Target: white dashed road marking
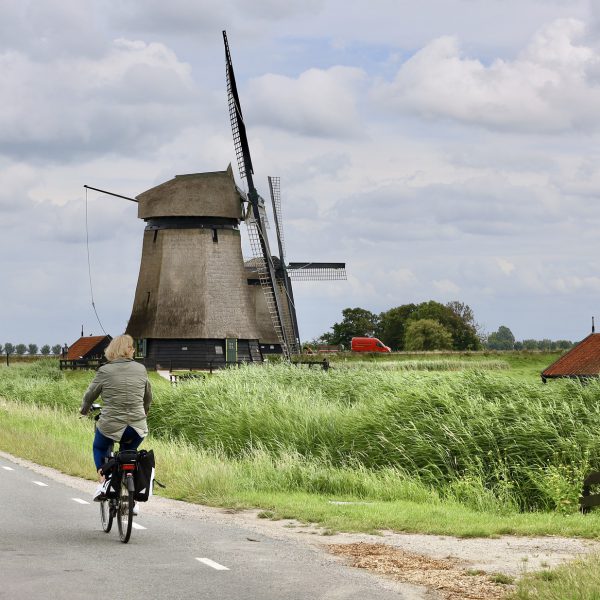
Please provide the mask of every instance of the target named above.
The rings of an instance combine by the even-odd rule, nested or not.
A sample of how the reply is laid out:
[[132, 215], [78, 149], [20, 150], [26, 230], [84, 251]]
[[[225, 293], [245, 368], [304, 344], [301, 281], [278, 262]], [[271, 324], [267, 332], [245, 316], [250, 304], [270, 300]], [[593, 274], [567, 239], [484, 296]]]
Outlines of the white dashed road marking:
[[38, 481], [33, 481], [33, 483], [39, 486], [44, 487], [48, 487], [48, 484]]
[[90, 503], [82, 499], [78, 498], [72, 498], [72, 500], [80, 504], [85, 505], [90, 504]]
[[209, 566], [216, 570], [229, 570], [228, 568], [207, 558], [200, 558], [196, 557], [196, 560]]
[[6, 466], [3, 466], [2, 468], [8, 471], [14, 471], [14, 469], [10, 467]]
[[132, 522], [132, 527], [135, 529], [141, 530], [145, 530], [147, 528], [135, 522]]

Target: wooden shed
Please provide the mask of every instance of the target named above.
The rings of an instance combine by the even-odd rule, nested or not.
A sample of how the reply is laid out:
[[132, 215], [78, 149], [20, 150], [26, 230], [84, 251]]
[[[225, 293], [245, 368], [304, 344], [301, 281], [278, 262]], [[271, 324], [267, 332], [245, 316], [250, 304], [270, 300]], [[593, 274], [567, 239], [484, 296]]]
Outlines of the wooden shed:
[[545, 384], [548, 379], [563, 378], [576, 378], [583, 379], [600, 377], [600, 333], [592, 333], [544, 370], [541, 374], [542, 380]]
[[112, 339], [111, 336], [106, 335], [102, 336], [93, 336], [81, 337], [70, 346], [66, 357], [60, 360], [60, 369], [95, 368], [99, 366], [104, 357], [104, 351]]

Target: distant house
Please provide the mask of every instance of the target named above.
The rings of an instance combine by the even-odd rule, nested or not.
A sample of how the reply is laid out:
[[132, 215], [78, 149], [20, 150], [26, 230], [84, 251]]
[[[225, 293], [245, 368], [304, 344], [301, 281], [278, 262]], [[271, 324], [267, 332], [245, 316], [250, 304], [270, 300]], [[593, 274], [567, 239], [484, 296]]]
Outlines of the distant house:
[[541, 374], [542, 380], [545, 384], [548, 379], [561, 378], [578, 378], [583, 379], [600, 377], [600, 333], [592, 333], [548, 367]]
[[94, 368], [99, 366], [104, 357], [104, 351], [112, 339], [108, 334], [103, 336], [93, 336], [81, 337], [70, 346], [66, 355], [60, 362], [60, 369]]

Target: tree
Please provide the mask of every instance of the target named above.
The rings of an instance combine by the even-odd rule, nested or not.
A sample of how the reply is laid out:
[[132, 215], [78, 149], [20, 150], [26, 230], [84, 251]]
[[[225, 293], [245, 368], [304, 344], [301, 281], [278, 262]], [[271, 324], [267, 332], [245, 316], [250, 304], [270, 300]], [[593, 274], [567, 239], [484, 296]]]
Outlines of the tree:
[[470, 306], [465, 303], [456, 300], [447, 303], [446, 306], [458, 316], [459, 316], [465, 325], [473, 328], [480, 342], [479, 348], [486, 337], [483, 328], [475, 319], [474, 313]]
[[57, 356], [58, 355], [61, 353], [62, 348], [61, 344], [56, 344], [52, 346], [51, 350], [53, 355]]
[[454, 312], [458, 316], [462, 319], [465, 324], [471, 325], [476, 328], [477, 324], [474, 318], [474, 314], [471, 308], [465, 303], [455, 300], [456, 301], [447, 302], [445, 306]]
[[[476, 350], [481, 348], [481, 342], [478, 336], [475, 326], [462, 320], [464, 317], [456, 313], [454, 309], [444, 305], [435, 301], [420, 303], [411, 315], [411, 320], [431, 319], [438, 322], [451, 333], [452, 339], [452, 348], [456, 350]], [[462, 306], [462, 314], [472, 319], [472, 310], [466, 305], [457, 302], [453, 303]]]
[[404, 346], [406, 350], [439, 350], [452, 348], [453, 342], [451, 333], [440, 323], [432, 319], [421, 319], [417, 320], [411, 320], [406, 327], [405, 342]]
[[28, 347], [28, 354], [31, 355], [37, 355], [38, 351], [38, 345], [36, 344], [29, 344]]
[[43, 356], [47, 356], [50, 354], [51, 350], [50, 346], [47, 344], [46, 344], [41, 347], [40, 351]]
[[404, 349], [405, 336], [407, 323], [410, 317], [417, 307], [415, 304], [406, 304], [389, 310], [379, 315], [379, 325], [375, 335], [393, 350], [400, 350]]
[[543, 339], [538, 341], [538, 349], [544, 351], [549, 351], [554, 349], [553, 346], [553, 342], [549, 339]]
[[558, 349], [563, 350], [569, 349], [573, 346], [573, 342], [569, 340], [556, 340], [556, 345]]
[[11, 343], [5, 343], [4, 346], [4, 352], [7, 354], [14, 354], [15, 350], [15, 346]]
[[514, 348], [515, 338], [510, 329], [505, 326], [500, 326], [497, 332], [493, 332], [488, 337], [487, 344], [488, 348], [495, 350], [511, 350]]
[[373, 334], [378, 327], [379, 317], [373, 313], [365, 309], [359, 308], [347, 308], [342, 311], [343, 320], [339, 323], [335, 323], [332, 327], [332, 332], [323, 334], [321, 339], [324, 343], [338, 345], [350, 346], [352, 337], [360, 337]]
[[538, 346], [537, 344], [537, 340], [533, 339], [526, 339], [524, 340], [523, 341], [523, 348], [526, 350], [536, 350]]
[[24, 344], [17, 344], [15, 347], [16, 354], [20, 356], [24, 355], [27, 349], [26, 345]]

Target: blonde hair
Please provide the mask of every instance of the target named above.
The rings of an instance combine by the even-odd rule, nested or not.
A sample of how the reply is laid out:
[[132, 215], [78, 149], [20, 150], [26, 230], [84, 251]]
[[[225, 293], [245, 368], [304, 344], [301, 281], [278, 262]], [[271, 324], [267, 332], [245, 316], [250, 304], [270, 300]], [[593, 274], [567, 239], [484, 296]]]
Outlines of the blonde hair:
[[110, 361], [120, 358], [125, 358], [129, 359], [133, 358], [135, 352], [133, 339], [130, 335], [124, 334], [113, 338], [104, 352], [106, 357]]

